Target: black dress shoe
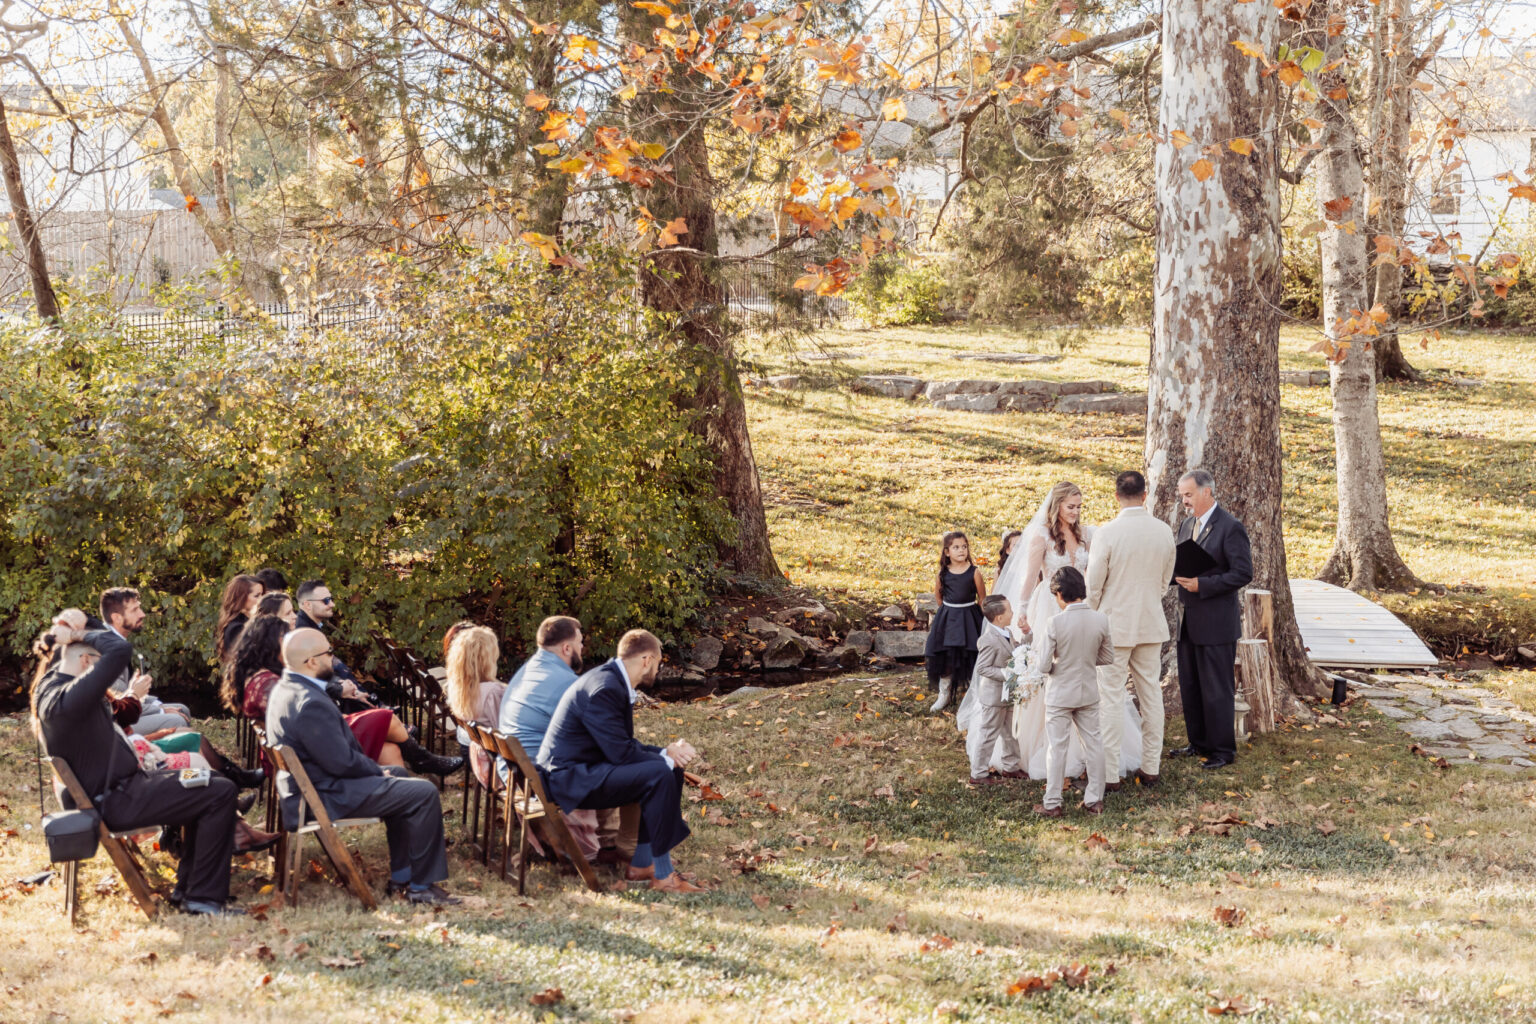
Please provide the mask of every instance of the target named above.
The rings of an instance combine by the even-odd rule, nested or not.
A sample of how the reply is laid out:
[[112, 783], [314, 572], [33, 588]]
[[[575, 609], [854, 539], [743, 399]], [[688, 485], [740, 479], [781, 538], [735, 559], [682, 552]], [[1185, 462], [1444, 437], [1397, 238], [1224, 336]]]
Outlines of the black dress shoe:
[[257, 798], [258, 794], [254, 791], [250, 791], [242, 794], [238, 797], [236, 806], [238, 815], [243, 815], [251, 809]]
[[449, 776], [464, 766], [466, 759], [462, 757], [450, 757], [428, 753], [418, 759], [411, 767], [416, 774], [434, 774], [444, 777]]
[[1189, 757], [1201, 755], [1201, 751], [1194, 747], [1186, 745], [1182, 747], [1169, 750], [1165, 756], [1172, 757]]
[[1214, 770], [1223, 768], [1232, 765], [1235, 759], [1223, 757], [1211, 757], [1202, 762], [1201, 768], [1207, 770]]
[[232, 763], [228, 763], [222, 772], [235, 783], [240, 790], [258, 789], [264, 782], [266, 777], [264, 769], [260, 768], [252, 769], [246, 769]]
[[435, 906], [456, 906], [462, 903], [461, 899], [450, 894], [439, 885], [433, 884], [424, 890], [420, 890], [407, 887], [404, 893], [404, 899], [413, 904]]

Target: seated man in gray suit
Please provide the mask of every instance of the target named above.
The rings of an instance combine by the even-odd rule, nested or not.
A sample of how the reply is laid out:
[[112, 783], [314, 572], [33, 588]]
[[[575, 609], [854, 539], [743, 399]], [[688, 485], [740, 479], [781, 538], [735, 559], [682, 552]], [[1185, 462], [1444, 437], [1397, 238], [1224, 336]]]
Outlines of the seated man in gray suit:
[[[380, 817], [386, 824], [391, 864], [388, 892], [418, 904], [449, 905], [460, 903], [437, 884], [448, 876], [440, 796], [434, 784], [424, 779], [390, 774], [365, 755], [336, 705], [327, 695], [325, 687], [333, 672], [330, 643], [317, 629], [297, 629], [283, 639], [282, 657], [286, 670], [270, 692], [266, 721], [267, 740], [274, 746], [289, 746], [303, 765], [331, 817]], [[297, 819], [300, 796], [289, 773], [281, 772], [275, 780], [284, 818], [290, 828]]]

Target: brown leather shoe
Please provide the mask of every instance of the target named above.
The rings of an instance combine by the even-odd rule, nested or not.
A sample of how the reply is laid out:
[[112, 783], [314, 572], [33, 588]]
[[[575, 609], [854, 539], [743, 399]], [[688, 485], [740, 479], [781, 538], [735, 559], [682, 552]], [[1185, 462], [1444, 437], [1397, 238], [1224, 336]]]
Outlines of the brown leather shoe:
[[707, 891], [705, 887], [697, 885], [687, 880], [679, 872], [675, 871], [664, 879], [658, 880], [653, 879], [649, 884], [649, 888], [656, 891], [675, 893], [697, 893]]
[[[625, 879], [629, 881], [653, 881], [655, 877], [655, 869], [653, 865], [644, 868], [626, 867], [624, 874]], [[692, 873], [683, 872], [674, 868], [673, 874], [692, 882], [696, 876]]]
[[977, 777], [971, 776], [966, 778], [966, 786], [971, 789], [978, 789], [1005, 784], [1004, 780], [1000, 778], [994, 777], [990, 776]]
[[1104, 803], [1102, 801], [1091, 804], [1084, 803], [1081, 808], [1087, 813], [1091, 815], [1101, 815], [1104, 811]]
[[1122, 787], [1122, 782], [1114, 782], [1112, 783], [1106, 783], [1104, 789], [1106, 793], [1110, 793], [1119, 792]]
[[1159, 785], [1159, 775], [1150, 775], [1143, 772], [1138, 769], [1134, 775], [1134, 779], [1139, 786], [1146, 788], [1152, 788]]
[[1063, 807], [1047, 808], [1042, 804], [1038, 804], [1033, 807], [1033, 813], [1041, 817], [1054, 818], [1062, 818], [1065, 813]]
[[1026, 771], [1020, 770], [1015, 771], [999, 771], [997, 774], [999, 778], [1018, 780], [1016, 779], [1027, 779], [1028, 775]]

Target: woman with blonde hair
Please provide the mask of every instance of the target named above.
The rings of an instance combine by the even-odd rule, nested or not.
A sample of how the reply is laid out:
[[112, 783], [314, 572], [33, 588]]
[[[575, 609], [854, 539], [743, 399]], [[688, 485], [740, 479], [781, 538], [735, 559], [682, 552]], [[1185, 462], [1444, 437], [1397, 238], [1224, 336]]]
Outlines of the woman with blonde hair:
[[[461, 721], [473, 723], [485, 729], [497, 728], [501, 700], [507, 684], [496, 679], [500, 653], [498, 641], [493, 631], [483, 626], [469, 626], [458, 630], [452, 638], [446, 660], [446, 694], [452, 711]], [[477, 746], [471, 744], [473, 770], [483, 784], [490, 784], [490, 762], [486, 753]]]

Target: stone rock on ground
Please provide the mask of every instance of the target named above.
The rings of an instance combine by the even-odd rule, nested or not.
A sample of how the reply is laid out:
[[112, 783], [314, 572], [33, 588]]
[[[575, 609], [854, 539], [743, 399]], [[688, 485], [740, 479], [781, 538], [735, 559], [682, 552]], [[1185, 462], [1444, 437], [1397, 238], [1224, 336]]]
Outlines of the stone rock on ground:
[[765, 378], [765, 383], [769, 386], [782, 390], [794, 390], [801, 387], [802, 379], [798, 374], [783, 374]]
[[1329, 383], [1329, 372], [1325, 370], [1303, 370], [1301, 371], [1282, 371], [1280, 375], [1281, 383], [1296, 386], [1321, 386]]
[[1018, 394], [1001, 394], [997, 396], [997, 411], [1016, 412], [1020, 413], [1046, 411], [1054, 406], [1055, 398], [1047, 393], [1022, 393]]
[[944, 410], [983, 412], [990, 413], [999, 409], [1002, 396], [990, 393], [984, 394], [953, 394], [936, 399], [931, 403], [934, 408]]
[[833, 666], [845, 670], [856, 668], [862, 659], [862, 652], [851, 646], [845, 644], [834, 648], [824, 657], [829, 658]]
[[1064, 389], [1070, 385], [1048, 381], [1038, 380], [1002, 381], [996, 390], [998, 395], [1042, 395], [1055, 396], [1065, 393]]
[[1413, 715], [1392, 704], [1382, 701], [1371, 701], [1371, 705], [1375, 710], [1389, 718], [1400, 720], [1413, 719]]
[[930, 594], [926, 594], [915, 597], [912, 603], [915, 615], [920, 618], [929, 617], [937, 613], [939, 602]]
[[890, 621], [905, 621], [906, 615], [900, 606], [894, 605], [888, 605], [877, 614], [879, 618]]
[[1449, 727], [1453, 736], [1465, 740], [1473, 740], [1482, 738], [1487, 735], [1482, 728], [1467, 718], [1459, 718], [1443, 723]]
[[921, 658], [924, 654], [928, 635], [927, 631], [884, 630], [874, 633], [873, 649], [876, 654], [896, 659]]
[[770, 639], [778, 636], [781, 631], [781, 627], [759, 616], [749, 617], [746, 626], [747, 631], [760, 639]]
[[1451, 739], [1454, 734], [1449, 724], [1418, 720], [1403, 722], [1400, 727], [1411, 735], [1421, 739], [1433, 741]]
[[983, 380], [959, 380], [957, 381], [936, 381], [928, 383], [924, 391], [924, 397], [932, 401], [939, 398], [956, 395], [970, 395], [993, 394], [999, 389], [999, 382]]
[[829, 350], [825, 351], [804, 351], [795, 353], [795, 358], [804, 361], [814, 362], [819, 361], [823, 362], [854, 359], [858, 356], [852, 352], [841, 350]]
[[1059, 394], [1064, 396], [1094, 394], [1102, 394], [1110, 391], [1111, 385], [1103, 381], [1078, 381], [1060, 383]]
[[788, 630], [784, 630], [774, 639], [770, 641], [763, 654], [763, 667], [768, 670], [798, 668], [808, 653], [808, 647], [803, 638]]
[[849, 632], [844, 639], [844, 645], [854, 649], [861, 655], [869, 653], [873, 647], [873, 634], [866, 630], [855, 630]]
[[705, 636], [698, 639], [693, 646], [689, 659], [691, 664], [706, 671], [717, 668], [724, 650], [724, 642], [712, 636]]
[[1135, 414], [1146, 415], [1147, 399], [1145, 394], [1120, 393], [1105, 394], [1065, 395], [1055, 401], [1056, 412], [1068, 414]]
[[837, 618], [837, 614], [818, 602], [811, 603], [813, 604], [784, 609], [774, 614], [774, 622], [787, 625], [798, 619], [808, 619], [820, 625], [826, 625], [835, 622]]
[[870, 392], [896, 398], [913, 399], [925, 389], [926, 382], [920, 378], [896, 375], [868, 375], [857, 378], [854, 384], [855, 390]]

